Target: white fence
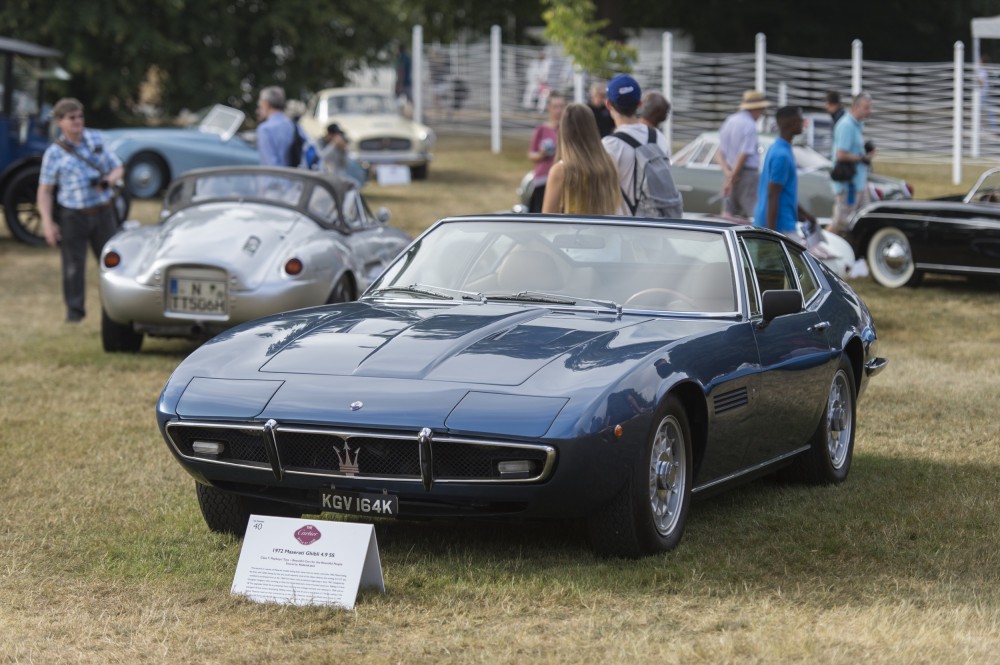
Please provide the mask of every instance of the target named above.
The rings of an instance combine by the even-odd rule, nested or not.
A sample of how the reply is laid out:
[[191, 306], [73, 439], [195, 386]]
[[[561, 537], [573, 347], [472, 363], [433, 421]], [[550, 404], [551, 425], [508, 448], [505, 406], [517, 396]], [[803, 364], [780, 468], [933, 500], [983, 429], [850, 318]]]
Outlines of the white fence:
[[[882, 154], [895, 153], [910, 159], [952, 163], [960, 170], [962, 158], [981, 157], [1000, 160], [1000, 135], [995, 122], [1000, 101], [1000, 66], [987, 66], [988, 80], [996, 81], [982, 96], [975, 66], [961, 63], [965, 47], [956, 42], [956, 62], [932, 63], [900, 63], [863, 60], [860, 42], [852, 44], [852, 57], [840, 60], [795, 57], [767, 53], [764, 37], [758, 34], [755, 52], [730, 54], [671, 52], [669, 34], [664, 40], [664, 51], [640, 51], [633, 73], [644, 89], [664, 89], [674, 108], [665, 130], [676, 145], [715, 128], [737, 107], [744, 89], [763, 88], [771, 102], [800, 105], [806, 110], [820, 111], [826, 91], [838, 90], [846, 101], [862, 87], [874, 96], [874, 113], [866, 125], [866, 137], [875, 141]], [[582, 102], [588, 82], [574, 70], [573, 63], [552, 47], [500, 45], [499, 28], [494, 29], [491, 41], [437, 45], [422, 45], [419, 29], [414, 31], [414, 58], [415, 116], [442, 130], [492, 131], [497, 151], [503, 133], [526, 133], [543, 119], [545, 92], [559, 91]], [[975, 111], [980, 113], [979, 122], [972, 122]]]

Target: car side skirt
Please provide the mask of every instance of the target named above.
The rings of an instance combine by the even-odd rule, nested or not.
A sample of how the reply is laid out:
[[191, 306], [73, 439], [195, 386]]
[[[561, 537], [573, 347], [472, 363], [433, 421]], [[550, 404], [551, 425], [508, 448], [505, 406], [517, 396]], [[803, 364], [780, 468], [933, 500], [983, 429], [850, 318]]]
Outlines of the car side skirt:
[[735, 485], [743, 484], [757, 478], [768, 474], [790, 463], [797, 456], [809, 450], [810, 446], [806, 445], [777, 457], [748, 468], [711, 481], [702, 485], [697, 486], [692, 489], [692, 495], [709, 496]]

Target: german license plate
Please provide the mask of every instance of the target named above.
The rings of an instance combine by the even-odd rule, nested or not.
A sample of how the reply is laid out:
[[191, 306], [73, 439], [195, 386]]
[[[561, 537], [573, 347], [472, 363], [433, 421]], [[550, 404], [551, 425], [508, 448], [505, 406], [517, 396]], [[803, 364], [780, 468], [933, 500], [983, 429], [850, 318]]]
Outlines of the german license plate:
[[225, 279], [188, 278], [184, 277], [171, 277], [168, 282], [168, 290], [166, 296], [166, 310], [173, 313], [224, 315], [228, 312], [228, 300], [227, 285]]
[[321, 505], [324, 510], [341, 513], [372, 516], [393, 517], [398, 516], [398, 497], [394, 495], [352, 492], [346, 491], [321, 492]]

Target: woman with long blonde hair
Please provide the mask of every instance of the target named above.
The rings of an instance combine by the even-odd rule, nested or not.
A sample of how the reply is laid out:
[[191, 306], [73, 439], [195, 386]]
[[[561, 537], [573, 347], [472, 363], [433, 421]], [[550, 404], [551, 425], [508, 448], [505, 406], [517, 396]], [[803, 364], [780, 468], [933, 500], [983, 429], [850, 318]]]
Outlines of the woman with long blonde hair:
[[625, 214], [616, 165], [603, 147], [593, 113], [588, 106], [580, 103], [572, 103], [567, 106], [560, 122], [559, 136], [555, 162], [550, 170], [542, 207], [542, 213], [590, 214], [599, 215], [621, 215]]

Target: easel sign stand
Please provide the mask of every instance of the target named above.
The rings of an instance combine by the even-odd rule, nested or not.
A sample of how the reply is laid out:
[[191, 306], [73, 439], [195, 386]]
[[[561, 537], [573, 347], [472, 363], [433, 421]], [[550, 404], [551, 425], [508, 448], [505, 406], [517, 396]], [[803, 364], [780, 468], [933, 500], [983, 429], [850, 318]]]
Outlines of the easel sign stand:
[[374, 526], [366, 524], [251, 515], [230, 592], [256, 602], [301, 605], [331, 605], [353, 610], [359, 587], [377, 588], [384, 594], [385, 590]]

